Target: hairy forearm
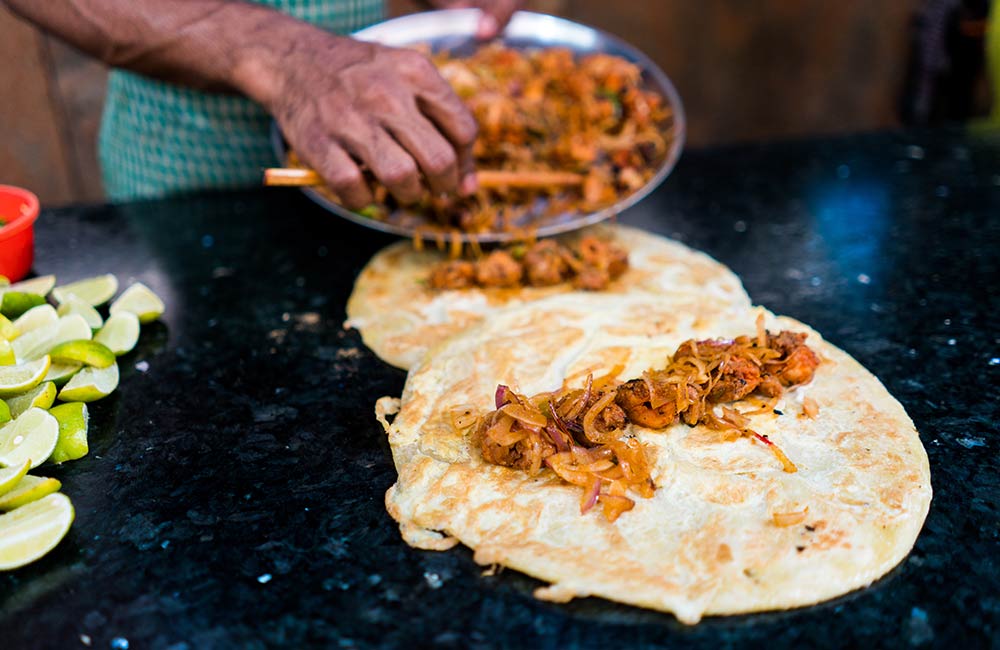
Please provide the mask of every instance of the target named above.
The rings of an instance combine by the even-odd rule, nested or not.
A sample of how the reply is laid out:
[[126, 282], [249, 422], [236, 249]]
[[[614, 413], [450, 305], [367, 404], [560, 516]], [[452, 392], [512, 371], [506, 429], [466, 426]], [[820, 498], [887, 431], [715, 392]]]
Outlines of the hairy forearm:
[[203, 90], [242, 92], [267, 105], [280, 90], [281, 67], [289, 64], [297, 43], [317, 38], [317, 28], [260, 5], [229, 0], [0, 0], [21, 16], [110, 65]]

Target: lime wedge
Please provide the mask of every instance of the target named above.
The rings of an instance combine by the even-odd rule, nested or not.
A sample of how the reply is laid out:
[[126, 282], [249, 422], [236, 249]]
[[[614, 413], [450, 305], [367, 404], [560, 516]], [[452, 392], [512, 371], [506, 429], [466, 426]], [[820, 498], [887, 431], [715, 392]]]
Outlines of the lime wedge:
[[18, 484], [5, 494], [0, 497], [0, 511], [8, 512], [38, 500], [61, 489], [61, 482], [54, 478], [40, 477], [25, 475]]
[[55, 493], [20, 508], [11, 513], [0, 516], [0, 570], [11, 570], [28, 564], [42, 557], [56, 547], [68, 531], [74, 519], [74, 510], [69, 498], [60, 493]]
[[133, 350], [138, 340], [140, 332], [140, 325], [137, 315], [127, 311], [121, 311], [110, 316], [102, 327], [94, 336], [94, 340], [104, 345], [118, 356], [126, 354]]
[[16, 318], [35, 306], [45, 304], [45, 297], [39, 294], [27, 293], [18, 291], [8, 290], [3, 293], [2, 300], [0, 304], [0, 313], [10, 318]]
[[0, 366], [0, 397], [10, 397], [28, 391], [41, 383], [50, 367], [50, 359], [47, 355], [39, 359], [11, 366]]
[[60, 400], [87, 402], [94, 401], [105, 397], [115, 390], [119, 381], [119, 372], [117, 364], [113, 364], [105, 368], [85, 367], [75, 374], [62, 389], [58, 396]]
[[19, 332], [10, 319], [0, 313], [0, 338], [8, 340], [12, 340], [18, 336]]
[[[54, 382], [47, 380], [35, 387], [23, 393], [7, 399], [5, 403], [12, 417], [16, 418], [29, 409], [33, 407], [37, 407], [43, 409], [49, 409], [55, 401], [57, 391]], [[49, 367], [49, 374], [55, 366], [54, 364]]]
[[57, 444], [49, 460], [57, 464], [70, 460], [78, 459], [86, 455], [89, 450], [87, 435], [89, 418], [87, 406], [81, 402], [69, 402], [52, 408], [50, 414], [55, 417], [59, 425], [59, 432]]
[[83, 317], [93, 331], [99, 329], [103, 323], [103, 319], [95, 308], [74, 294], [66, 294], [57, 311], [58, 316], [66, 316], [72, 314], [77, 314]]
[[111, 315], [124, 311], [134, 313], [139, 319], [141, 323], [148, 323], [154, 321], [160, 317], [164, 311], [165, 307], [161, 299], [143, 283], [135, 283], [127, 288], [110, 306]]
[[45, 304], [34, 307], [26, 312], [14, 321], [13, 325], [16, 331], [14, 337], [10, 340], [26, 333], [57, 322], [58, 318], [56, 310], [51, 305]]
[[0, 496], [7, 494], [17, 486], [25, 476], [30, 467], [30, 462], [26, 460], [21, 465], [0, 469]]
[[72, 294], [93, 307], [99, 306], [109, 301], [118, 290], [118, 279], [111, 274], [100, 275], [57, 287], [52, 290], [52, 297], [61, 304], [67, 300], [69, 294]]
[[80, 363], [98, 368], [106, 368], [115, 363], [115, 354], [103, 344], [90, 340], [76, 340], [61, 343], [53, 347], [48, 353], [53, 362], [64, 364]]
[[8, 340], [4, 338], [0, 338], [0, 366], [14, 365], [16, 362], [14, 351], [12, 346]]
[[83, 317], [77, 314], [61, 317], [57, 322], [21, 335], [12, 343], [17, 359], [23, 362], [41, 357], [58, 344], [68, 341], [88, 339], [92, 338], [92, 330]]
[[58, 421], [46, 411], [39, 408], [31, 408], [18, 418], [0, 428], [0, 466], [19, 465], [29, 458], [33, 469], [47, 460], [55, 448], [58, 438]]
[[14, 419], [9, 406], [5, 401], [0, 400], [0, 424], [6, 423]]
[[50, 368], [43, 381], [53, 383], [58, 387], [62, 386], [82, 368], [82, 364], [74, 363], [72, 364], [51, 364]]
[[8, 290], [46, 296], [51, 292], [56, 283], [56, 277], [53, 275], [45, 275], [11, 284]]

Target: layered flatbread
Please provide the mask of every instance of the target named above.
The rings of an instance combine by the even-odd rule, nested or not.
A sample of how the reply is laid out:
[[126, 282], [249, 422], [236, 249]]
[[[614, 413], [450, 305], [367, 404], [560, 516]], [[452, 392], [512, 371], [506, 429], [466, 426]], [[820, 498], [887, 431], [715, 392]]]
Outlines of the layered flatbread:
[[[406, 370], [421, 360], [429, 349], [452, 335], [476, 324], [485, 317], [505, 307], [534, 301], [557, 294], [583, 295], [568, 283], [547, 287], [483, 288], [436, 290], [427, 286], [427, 279], [433, 267], [446, 257], [438, 251], [416, 251], [410, 242], [399, 242], [380, 251], [360, 273], [347, 306], [348, 326], [359, 329], [366, 345], [385, 361]], [[571, 243], [588, 234], [617, 243], [628, 251], [630, 268], [603, 292], [616, 295], [638, 293], [654, 293], [663, 304], [697, 299], [708, 306], [749, 307], [750, 301], [737, 277], [727, 268], [706, 255], [669, 239], [618, 224], [597, 226], [559, 239]]]
[[[551, 584], [535, 592], [539, 598], [560, 601], [591, 595], [674, 613], [684, 623], [695, 623], [704, 615], [741, 613], [809, 605], [870, 584], [900, 562], [910, 550], [926, 516], [932, 494], [927, 457], [911, 420], [875, 377], [846, 354], [797, 321], [766, 314], [767, 329], [807, 333], [807, 343], [822, 359], [811, 382], [784, 394], [772, 412], [751, 417], [753, 429], [777, 444], [798, 468], [789, 474], [766, 447], [746, 438], [726, 440], [704, 426], [674, 425], [657, 431], [630, 424], [625, 434], [637, 436], [650, 458], [655, 491], [611, 523], [595, 510], [581, 515], [580, 488], [564, 483], [547, 468], [535, 475], [485, 462], [470, 433], [455, 426], [455, 412], [491, 411], [497, 384], [506, 384], [526, 394], [555, 390], [567, 379], [581, 384], [586, 375], [619, 365], [622, 380], [656, 367], [685, 340], [735, 336], [753, 332], [759, 310], [696, 299], [664, 301], [648, 295], [573, 294], [553, 296], [496, 313], [475, 327], [443, 343], [411, 371], [401, 402], [379, 400], [380, 414], [402, 407], [387, 430], [399, 478], [386, 495], [386, 505], [409, 545], [442, 551], [460, 542], [474, 549], [477, 563], [510, 566]], [[788, 513], [805, 513], [795, 525], [777, 525], [779, 516]], [[807, 401], [819, 412], [803, 413]]]

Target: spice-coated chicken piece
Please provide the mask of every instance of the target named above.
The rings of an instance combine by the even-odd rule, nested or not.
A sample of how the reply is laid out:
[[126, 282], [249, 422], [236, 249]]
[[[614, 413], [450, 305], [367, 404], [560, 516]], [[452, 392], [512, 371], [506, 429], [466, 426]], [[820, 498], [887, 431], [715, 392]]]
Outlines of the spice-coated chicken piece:
[[623, 409], [629, 421], [644, 427], [659, 429], [670, 425], [677, 419], [676, 401], [670, 400], [654, 409], [651, 405], [649, 389], [645, 381], [641, 379], [632, 379], [617, 388], [616, 404]]
[[539, 286], [548, 286], [558, 284], [565, 280], [569, 275], [571, 271], [564, 249], [557, 242], [550, 240], [543, 240], [535, 243], [526, 252], [523, 261], [526, 277], [530, 285]]
[[764, 367], [765, 373], [774, 375], [784, 387], [810, 382], [816, 369], [821, 360], [805, 343], [807, 335], [803, 333], [796, 333], [789, 331], [783, 331], [776, 335], [768, 333], [768, 347], [776, 350], [783, 355], [776, 360], [765, 363]]
[[731, 356], [720, 365], [720, 376], [709, 394], [709, 399], [715, 403], [736, 401], [752, 393], [760, 385], [761, 376], [760, 369], [752, 360], [739, 356]]
[[478, 286], [491, 287], [514, 287], [520, 284], [523, 272], [523, 267], [509, 252], [502, 250], [496, 250], [475, 263], [475, 279]]
[[435, 289], [461, 289], [475, 286], [475, 267], [472, 262], [461, 260], [451, 260], [438, 264], [433, 268], [428, 280], [431, 287]]

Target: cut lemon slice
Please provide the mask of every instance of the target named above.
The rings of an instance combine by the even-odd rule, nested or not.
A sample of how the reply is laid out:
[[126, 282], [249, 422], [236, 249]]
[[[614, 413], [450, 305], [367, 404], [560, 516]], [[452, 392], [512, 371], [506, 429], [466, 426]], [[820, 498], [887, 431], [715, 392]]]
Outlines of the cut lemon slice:
[[109, 317], [102, 328], [94, 336], [94, 340], [104, 345], [112, 351], [115, 355], [120, 356], [132, 352], [138, 340], [140, 332], [140, 325], [137, 315], [127, 311], [120, 311]]
[[8, 512], [42, 498], [57, 491], [61, 488], [61, 483], [56, 478], [38, 477], [30, 475], [25, 475], [18, 484], [5, 494], [0, 497], [0, 511]]
[[103, 323], [103, 319], [96, 309], [87, 302], [78, 297], [74, 294], [67, 294], [56, 311], [59, 316], [66, 316], [72, 314], [77, 314], [83, 317], [93, 331], [99, 329]]
[[45, 297], [37, 294], [9, 290], [4, 292], [0, 304], [0, 313], [9, 318], [17, 318], [32, 308], [40, 305], [45, 304]]
[[75, 364], [51, 364], [50, 368], [44, 379], [45, 382], [50, 382], [54, 383], [56, 387], [63, 387], [69, 380], [73, 376], [83, 367], [82, 364], [73, 363]]
[[89, 450], [87, 435], [88, 431], [89, 416], [86, 404], [79, 402], [71, 402], [51, 408], [50, 414], [55, 417], [59, 425], [59, 434], [56, 446], [49, 460], [57, 464], [70, 460], [78, 459], [86, 455]]
[[68, 497], [60, 493], [54, 493], [0, 517], [0, 570], [11, 570], [25, 565], [42, 557], [58, 545], [71, 527], [75, 515], [73, 507]]
[[66, 341], [92, 339], [92, 330], [83, 317], [77, 314], [61, 317], [57, 322], [35, 330], [20, 336], [12, 343], [16, 358], [21, 362], [39, 358], [44, 355], [55, 346]]
[[46, 296], [51, 292], [56, 283], [56, 277], [53, 275], [45, 275], [15, 283], [9, 286], [7, 290]]
[[[54, 402], [58, 391], [53, 381], [44, 381], [41, 384], [23, 393], [7, 399], [6, 404], [9, 408], [11, 417], [16, 418], [29, 409], [35, 407], [45, 409], [49, 409]], [[49, 369], [49, 375], [55, 366], [52, 364]]]
[[25, 476], [30, 468], [30, 462], [27, 460], [20, 465], [0, 469], [0, 496], [5, 495], [18, 486], [21, 481]]
[[73, 376], [62, 389], [58, 396], [60, 400], [87, 402], [94, 401], [105, 397], [115, 390], [119, 381], [119, 372], [117, 364], [113, 364], [105, 368], [85, 367]]
[[160, 317], [164, 311], [165, 307], [161, 299], [143, 283], [135, 283], [127, 288], [110, 306], [111, 315], [124, 311], [134, 313], [139, 319], [142, 324], [154, 321]]
[[53, 362], [64, 364], [80, 363], [98, 368], [106, 368], [115, 363], [115, 354], [103, 344], [90, 340], [76, 340], [61, 343], [55, 346], [48, 352]]
[[9, 341], [5, 338], [0, 337], [0, 365], [12, 365], [16, 363], [16, 360], [13, 348]]
[[45, 304], [30, 309], [14, 321], [13, 325], [16, 330], [14, 338], [40, 328], [56, 323], [59, 319], [56, 310], [51, 305]]
[[1, 314], [0, 315], [0, 337], [9, 341], [17, 337], [19, 333], [17, 328], [16, 328], [11, 320]]
[[48, 459], [54, 450], [58, 439], [59, 425], [55, 418], [46, 411], [38, 408], [31, 408], [19, 417], [0, 428], [0, 466], [8, 467], [14, 465], [19, 465], [26, 460], [30, 460], [32, 469], [38, 466]]
[[25, 392], [35, 387], [42, 382], [50, 367], [50, 359], [47, 355], [39, 359], [15, 365], [5, 366], [0, 366], [0, 397], [9, 397]]
[[118, 290], [118, 280], [113, 274], [107, 274], [81, 280], [52, 289], [52, 297], [61, 304], [65, 302], [70, 294], [74, 295], [91, 306], [99, 306], [109, 301]]

